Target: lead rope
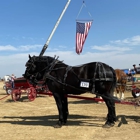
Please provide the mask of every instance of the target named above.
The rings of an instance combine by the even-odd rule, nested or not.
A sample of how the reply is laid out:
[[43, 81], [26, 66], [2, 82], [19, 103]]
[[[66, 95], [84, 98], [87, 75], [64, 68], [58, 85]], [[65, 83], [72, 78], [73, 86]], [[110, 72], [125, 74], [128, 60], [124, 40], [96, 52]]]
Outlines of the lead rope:
[[1, 100], [2, 100], [9, 96], [11, 94], [9, 94], [5, 96], [1, 98], [0, 99]]

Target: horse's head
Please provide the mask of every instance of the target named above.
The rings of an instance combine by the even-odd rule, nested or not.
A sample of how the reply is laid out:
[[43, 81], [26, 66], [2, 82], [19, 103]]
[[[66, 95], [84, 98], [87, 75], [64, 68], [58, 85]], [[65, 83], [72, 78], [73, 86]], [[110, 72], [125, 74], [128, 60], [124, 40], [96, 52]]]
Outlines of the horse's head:
[[52, 65], [52, 64], [54, 61], [56, 59], [48, 56], [35, 56], [31, 57], [29, 54], [29, 59], [26, 63], [25, 65], [26, 67], [25, 74], [23, 74], [24, 77], [30, 81], [35, 84], [39, 81], [42, 80], [45, 73], [46, 72], [49, 70]]
[[42, 68], [40, 65], [41, 64], [40, 57], [36, 56], [31, 57], [29, 54], [29, 60], [27, 61], [25, 65], [26, 69], [24, 74], [22, 75], [31, 82], [35, 84], [40, 80], [42, 79], [42, 77], [40, 73]]

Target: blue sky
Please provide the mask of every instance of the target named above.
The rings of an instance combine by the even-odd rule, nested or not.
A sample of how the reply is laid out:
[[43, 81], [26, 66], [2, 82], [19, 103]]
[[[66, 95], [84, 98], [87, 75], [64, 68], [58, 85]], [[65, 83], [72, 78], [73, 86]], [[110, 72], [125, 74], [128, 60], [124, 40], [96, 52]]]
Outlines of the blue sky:
[[[85, 0], [86, 8], [84, 6], [78, 18], [79, 19], [93, 19], [93, 23], [89, 32], [88, 36], [84, 45], [83, 52], [79, 55], [76, 54], [75, 49], [76, 23], [77, 16], [82, 5], [83, 0], [71, 0], [70, 4], [63, 17], [50, 42], [47, 50], [44, 55], [52, 56], [56, 55], [68, 65], [78, 65], [89, 62], [103, 62], [115, 68], [132, 68], [133, 63], [137, 65], [140, 63], [140, 6], [140, 0]], [[39, 55], [40, 51], [41, 51], [43, 46], [46, 42], [64, 7], [68, 0], [4, 0], [0, 0], [0, 78], [7, 74], [11, 75], [13, 73], [18, 77], [22, 76], [25, 70], [25, 64], [28, 59], [28, 54], [35, 55]], [[88, 15], [88, 10], [92, 16], [92, 18]]]

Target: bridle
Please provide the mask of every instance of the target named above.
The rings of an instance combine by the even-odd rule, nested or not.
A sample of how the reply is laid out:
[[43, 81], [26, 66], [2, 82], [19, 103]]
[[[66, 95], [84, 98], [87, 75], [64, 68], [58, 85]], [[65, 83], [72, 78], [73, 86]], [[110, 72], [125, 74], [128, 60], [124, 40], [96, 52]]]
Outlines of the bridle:
[[[37, 79], [38, 75], [45, 70], [45, 72], [43, 76], [43, 78], [45, 74], [51, 71], [52, 71], [52, 70], [54, 67], [58, 62], [62, 62], [63, 61], [58, 61], [58, 59], [59, 57], [54, 56], [54, 60], [52, 60], [51, 64], [48, 59], [49, 58], [43, 58], [43, 61], [42, 58], [38, 57], [34, 58], [36, 57], [32, 57], [30, 60], [30, 62], [27, 62], [25, 66], [27, 67], [25, 74], [27, 77], [30, 77], [30, 80], [34, 83], [38, 83], [39, 81]], [[34, 69], [36, 69], [37, 65], [36, 67], [35, 62], [38, 62], [36, 61], [41, 61], [39, 62], [44, 61], [46, 63], [46, 67], [45, 67], [39, 71], [36, 72], [31, 74], [29, 71], [31, 71], [32, 67]]]

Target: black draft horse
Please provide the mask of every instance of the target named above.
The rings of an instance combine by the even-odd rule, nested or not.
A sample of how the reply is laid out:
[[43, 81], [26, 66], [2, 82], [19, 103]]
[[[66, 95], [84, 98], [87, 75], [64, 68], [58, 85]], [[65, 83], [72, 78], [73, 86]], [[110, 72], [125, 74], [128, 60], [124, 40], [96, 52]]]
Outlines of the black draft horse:
[[68, 107], [68, 103], [66, 95], [69, 94], [82, 94], [88, 92], [101, 96], [105, 102], [108, 109], [107, 119], [103, 127], [109, 127], [114, 126], [116, 120], [115, 101], [116, 99], [118, 102], [118, 99], [112, 95], [116, 86], [116, 76], [115, 72], [113, 68], [104, 63], [98, 62], [93, 62], [85, 64], [78, 66], [71, 66], [67, 65], [61, 61], [58, 60], [58, 57], [42, 56], [35, 56], [31, 57], [29, 54], [29, 59], [26, 64], [26, 68], [25, 73], [23, 76], [34, 84], [36, 84], [41, 80], [45, 81], [49, 89], [52, 93], [56, 102], [59, 114], [59, 119], [55, 126], [54, 127], [58, 128], [65, 124], [66, 124], [68, 115], [69, 114]]

